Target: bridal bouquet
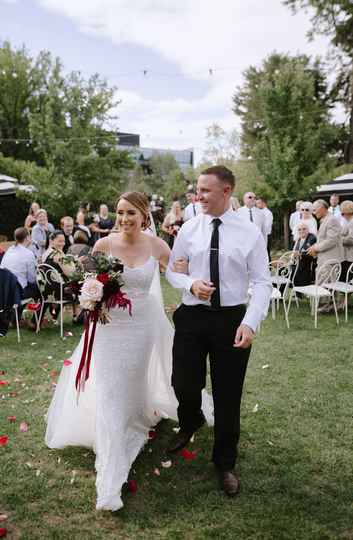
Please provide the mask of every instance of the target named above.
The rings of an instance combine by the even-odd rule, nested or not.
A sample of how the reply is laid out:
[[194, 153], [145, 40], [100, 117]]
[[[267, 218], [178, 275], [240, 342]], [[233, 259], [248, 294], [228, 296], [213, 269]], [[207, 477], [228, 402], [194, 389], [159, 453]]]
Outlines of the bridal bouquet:
[[76, 387], [79, 392], [84, 390], [84, 385], [89, 376], [90, 364], [97, 322], [104, 324], [110, 323], [109, 310], [116, 307], [124, 309], [128, 309], [130, 316], [132, 313], [132, 305], [130, 299], [120, 290], [124, 283], [122, 278], [123, 266], [119, 259], [98, 252], [96, 255], [88, 257], [87, 265], [92, 271], [85, 273], [83, 281], [79, 285], [80, 290], [79, 299], [80, 305], [85, 314], [84, 341], [83, 349], [80, 363], [76, 378]]

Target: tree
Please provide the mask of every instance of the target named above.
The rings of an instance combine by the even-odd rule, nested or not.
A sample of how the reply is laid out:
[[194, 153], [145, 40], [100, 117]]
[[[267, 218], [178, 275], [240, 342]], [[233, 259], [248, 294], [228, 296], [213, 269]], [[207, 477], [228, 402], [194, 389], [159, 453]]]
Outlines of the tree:
[[273, 54], [264, 61], [261, 68], [250, 67], [245, 74], [245, 83], [234, 95], [234, 110], [241, 118], [243, 127], [242, 146], [247, 155], [253, 158], [265, 182], [258, 187], [259, 194], [266, 194], [273, 206], [281, 209], [284, 215], [285, 235], [287, 235], [287, 213], [299, 196], [307, 196], [312, 186], [309, 181], [310, 177], [326, 161], [328, 151], [336, 136], [336, 128], [330, 122], [330, 105], [326, 92], [325, 80], [318, 64], [312, 65], [306, 56], [290, 57], [285, 55]]
[[285, 5], [289, 6], [294, 13], [301, 9], [310, 10], [312, 14], [311, 18], [312, 28], [308, 35], [311, 40], [315, 34], [327, 35], [331, 40], [335, 55], [335, 59], [339, 61], [340, 66], [338, 70], [336, 83], [334, 87], [333, 92], [336, 96], [343, 104], [349, 116], [348, 127], [348, 131], [345, 148], [345, 161], [348, 163], [353, 163], [353, 4], [351, 0], [283, 0]]
[[212, 164], [220, 164], [227, 165], [225, 164], [238, 158], [240, 151], [239, 136], [238, 132], [234, 129], [229, 133], [224, 130], [219, 124], [214, 123], [207, 127], [206, 142], [206, 148], [203, 156], [203, 160]]

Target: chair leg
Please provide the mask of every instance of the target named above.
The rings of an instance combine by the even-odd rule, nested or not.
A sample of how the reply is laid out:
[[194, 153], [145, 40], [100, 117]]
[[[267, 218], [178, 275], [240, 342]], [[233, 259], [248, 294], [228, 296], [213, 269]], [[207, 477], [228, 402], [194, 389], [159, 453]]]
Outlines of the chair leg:
[[295, 292], [294, 291], [294, 296], [296, 304], [296, 307], [299, 308], [299, 303], [298, 298]]
[[289, 314], [289, 312], [291, 304], [293, 292], [293, 290], [294, 289], [290, 288], [289, 297], [288, 301], [287, 314]]
[[288, 316], [289, 306], [287, 307], [285, 300], [284, 298], [283, 301], [283, 305], [285, 317], [286, 325], [287, 325], [287, 329], [289, 329], [289, 318]]
[[335, 297], [335, 293], [333, 290], [332, 295], [332, 299], [335, 313], [336, 319], [337, 326], [339, 323], [339, 319], [337, 309]]
[[36, 333], [38, 334], [40, 330], [40, 324], [42, 320], [42, 319], [45, 303], [44, 299], [41, 303], [41, 307], [39, 317], [40, 318], [36, 319], [37, 324]]
[[60, 330], [61, 338], [63, 338], [63, 304], [64, 303], [60, 302]]
[[273, 298], [271, 301], [272, 315], [272, 319], [275, 320], [276, 318], [276, 302]]
[[318, 311], [318, 297], [315, 296], [313, 300], [314, 312], [314, 325], [315, 329], [317, 329], [317, 325]]
[[348, 295], [346, 291], [345, 296], [345, 321], [347, 324], [348, 320]]
[[17, 336], [17, 340], [19, 344], [21, 340], [20, 333], [19, 323], [18, 310], [18, 306], [15, 305], [14, 307], [16, 323]]

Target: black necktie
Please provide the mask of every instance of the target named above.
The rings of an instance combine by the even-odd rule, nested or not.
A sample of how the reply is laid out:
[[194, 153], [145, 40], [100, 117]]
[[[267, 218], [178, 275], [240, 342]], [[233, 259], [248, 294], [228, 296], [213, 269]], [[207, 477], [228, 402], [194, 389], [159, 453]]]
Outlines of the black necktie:
[[249, 211], [250, 215], [250, 221], [253, 222], [253, 217], [252, 210], [250, 207]]
[[210, 263], [210, 279], [216, 289], [213, 293], [211, 297], [211, 306], [214, 308], [220, 308], [220, 295], [219, 272], [219, 227], [222, 222], [219, 218], [212, 219], [213, 229], [211, 240]]
[[193, 211], [195, 217], [196, 215], [196, 211], [195, 204], [193, 204]]

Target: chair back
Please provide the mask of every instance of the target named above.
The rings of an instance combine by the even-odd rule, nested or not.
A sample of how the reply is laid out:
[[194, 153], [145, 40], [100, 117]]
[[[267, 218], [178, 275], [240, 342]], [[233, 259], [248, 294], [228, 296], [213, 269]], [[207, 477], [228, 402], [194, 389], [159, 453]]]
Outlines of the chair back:
[[353, 261], [348, 268], [346, 278], [346, 284], [353, 285]]
[[64, 281], [57, 269], [46, 263], [38, 264], [36, 275], [36, 281], [41, 295], [43, 299], [47, 289], [51, 287], [56, 284], [60, 286], [61, 295], [62, 297], [62, 290], [64, 283]]
[[323, 264], [317, 268], [316, 273], [315, 285], [325, 287], [326, 284], [330, 284], [337, 283], [339, 279], [341, 272], [341, 264], [338, 260], [334, 259], [330, 259]]

